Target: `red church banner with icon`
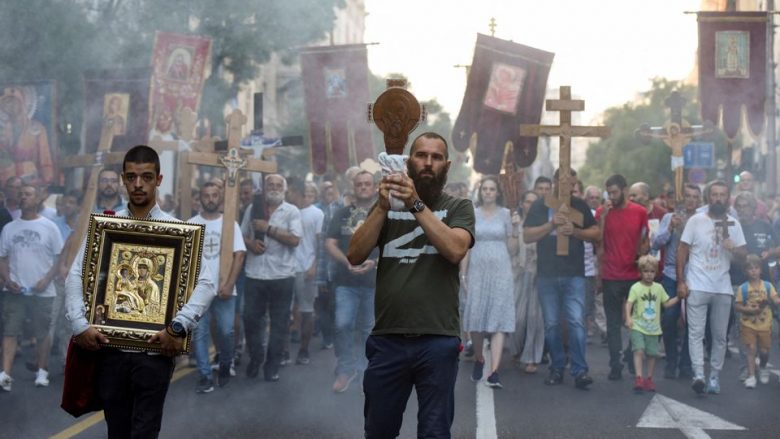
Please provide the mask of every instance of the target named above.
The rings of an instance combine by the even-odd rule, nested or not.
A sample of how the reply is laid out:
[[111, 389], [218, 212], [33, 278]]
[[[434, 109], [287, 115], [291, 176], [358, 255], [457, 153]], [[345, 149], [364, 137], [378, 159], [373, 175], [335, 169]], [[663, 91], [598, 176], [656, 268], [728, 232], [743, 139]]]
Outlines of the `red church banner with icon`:
[[698, 12], [699, 32], [699, 92], [701, 104], [702, 119], [707, 120], [717, 125], [721, 118], [721, 109], [723, 130], [729, 138], [734, 139], [739, 133], [742, 117], [742, 107], [746, 112], [746, 117], [749, 130], [753, 136], [759, 136], [763, 132], [765, 117], [766, 85], [766, 26], [768, 21], [766, 12]]
[[151, 80], [149, 108], [149, 125], [152, 131], [157, 130], [160, 135], [170, 134], [177, 135], [175, 123], [181, 110], [188, 108], [197, 114], [201, 98], [204, 83], [210, 72], [212, 39], [204, 37], [160, 32], [156, 33], [152, 57], [153, 72]]
[[300, 55], [306, 112], [309, 126], [312, 171], [319, 175], [325, 174], [331, 169], [341, 174], [348, 168], [374, 156], [371, 133], [367, 118], [367, 111], [369, 99], [367, 52], [365, 44], [316, 47], [301, 49]]
[[479, 34], [460, 112], [453, 128], [452, 139], [454, 147], [460, 152], [474, 147], [474, 169], [481, 173], [496, 174], [500, 172], [507, 142], [512, 142], [514, 157], [508, 158], [520, 167], [528, 167], [535, 159], [538, 138], [519, 136], [519, 124], [539, 124], [546, 91], [547, 79], [555, 54], [512, 42]]

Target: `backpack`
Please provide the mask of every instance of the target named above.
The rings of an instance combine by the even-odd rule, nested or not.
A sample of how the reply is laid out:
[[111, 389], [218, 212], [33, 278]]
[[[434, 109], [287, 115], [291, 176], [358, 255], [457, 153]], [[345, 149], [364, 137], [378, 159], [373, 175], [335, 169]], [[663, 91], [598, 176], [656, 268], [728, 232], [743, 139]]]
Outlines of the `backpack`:
[[[770, 282], [763, 280], [764, 287], [767, 297], [768, 303], [770, 310], [774, 315], [778, 314], [774, 303], [771, 299], [771, 290], [772, 286]], [[744, 282], [740, 288], [742, 296], [742, 303], [747, 305], [748, 297], [748, 292], [749, 282]]]

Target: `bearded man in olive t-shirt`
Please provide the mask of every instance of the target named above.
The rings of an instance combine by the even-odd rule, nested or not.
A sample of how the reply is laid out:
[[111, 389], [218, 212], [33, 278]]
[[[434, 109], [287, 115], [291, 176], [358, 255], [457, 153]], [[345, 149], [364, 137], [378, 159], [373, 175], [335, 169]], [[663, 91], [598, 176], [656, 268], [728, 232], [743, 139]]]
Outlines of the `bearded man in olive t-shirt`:
[[[442, 192], [450, 165], [446, 140], [437, 133], [424, 133], [413, 141], [407, 165], [408, 175], [396, 174], [384, 177], [379, 188], [379, 199], [361, 227], [356, 230], [350, 243], [347, 256], [351, 264], [358, 265], [364, 261], [376, 246], [380, 248], [375, 299], [375, 326], [366, 344], [366, 353], [369, 363], [363, 382], [365, 397], [365, 434], [367, 439], [397, 437], [400, 431], [404, 410], [412, 389], [416, 388], [419, 402], [418, 435], [422, 437], [449, 438], [454, 415], [454, 388], [458, 367], [460, 323], [458, 308], [458, 265], [474, 242], [474, 208], [469, 200], [452, 197]], [[390, 196], [402, 201], [408, 211], [390, 211]]]

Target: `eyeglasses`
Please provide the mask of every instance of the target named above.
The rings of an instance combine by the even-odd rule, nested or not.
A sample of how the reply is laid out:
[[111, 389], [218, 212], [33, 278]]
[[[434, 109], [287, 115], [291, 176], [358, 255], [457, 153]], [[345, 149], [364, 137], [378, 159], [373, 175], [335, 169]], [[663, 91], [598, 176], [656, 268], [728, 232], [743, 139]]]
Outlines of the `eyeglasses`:
[[154, 181], [157, 176], [153, 173], [146, 173], [140, 174], [128, 173], [123, 175], [126, 181], [132, 183], [136, 181], [139, 177], [146, 183], [150, 183]]

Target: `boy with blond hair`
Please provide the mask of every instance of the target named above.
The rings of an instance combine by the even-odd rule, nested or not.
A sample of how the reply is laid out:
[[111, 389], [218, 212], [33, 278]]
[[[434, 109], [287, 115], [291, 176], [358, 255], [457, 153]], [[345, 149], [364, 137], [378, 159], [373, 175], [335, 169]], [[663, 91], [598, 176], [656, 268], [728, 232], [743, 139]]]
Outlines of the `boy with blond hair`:
[[[633, 351], [633, 358], [636, 374], [633, 390], [639, 392], [644, 391], [655, 392], [655, 385], [652, 379], [658, 350], [659, 339], [662, 334], [661, 323], [661, 306], [668, 308], [673, 306], [680, 301], [678, 297], [670, 298], [661, 284], [654, 282], [658, 265], [658, 259], [650, 255], [641, 256], [637, 264], [641, 275], [641, 280], [632, 285], [625, 306], [625, 325], [630, 331], [630, 338]], [[643, 360], [647, 356], [647, 373], [643, 376]]]
[[747, 351], [747, 364], [748, 376], [744, 383], [746, 388], [751, 389], [756, 387], [756, 365], [755, 360], [757, 352], [760, 360], [759, 379], [763, 385], [769, 383], [769, 372], [766, 368], [771, 342], [772, 312], [769, 306], [771, 300], [776, 305], [780, 304], [780, 298], [771, 283], [761, 279], [761, 258], [755, 255], [748, 255], [744, 267], [748, 280], [739, 287], [735, 295], [736, 309], [740, 314], [740, 337]]

